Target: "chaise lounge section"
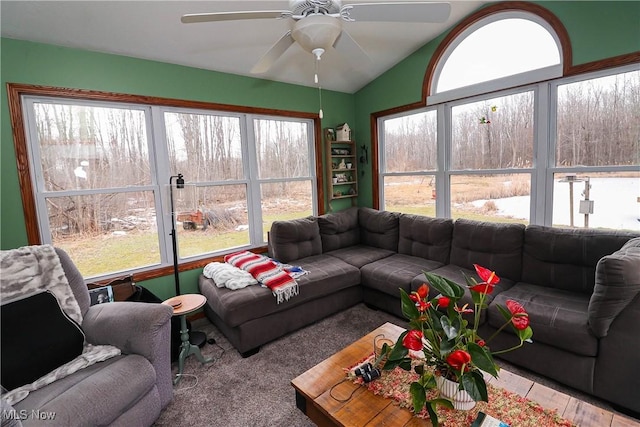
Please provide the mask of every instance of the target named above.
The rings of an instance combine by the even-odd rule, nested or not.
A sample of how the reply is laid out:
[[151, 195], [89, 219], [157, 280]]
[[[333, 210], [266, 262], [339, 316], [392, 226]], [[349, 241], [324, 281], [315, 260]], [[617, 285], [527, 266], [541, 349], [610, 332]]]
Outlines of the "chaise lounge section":
[[[501, 325], [502, 317], [494, 305], [512, 298], [522, 303], [528, 311], [534, 334], [532, 345], [500, 356], [509, 361], [635, 412], [640, 412], [640, 378], [630, 375], [640, 363], [640, 341], [636, 338], [640, 323], [640, 234], [628, 231], [554, 228], [542, 226], [444, 219], [359, 208], [351, 208], [341, 212], [295, 220], [274, 222], [269, 235], [269, 254], [276, 260], [304, 267], [310, 273], [299, 279], [300, 294], [278, 305], [268, 289], [254, 286], [234, 291], [216, 286], [211, 279], [200, 276], [199, 289], [207, 297], [206, 316], [225, 334], [241, 353], [250, 354], [267, 342], [362, 301], [370, 307], [383, 310], [401, 317], [399, 287], [410, 293], [425, 281], [424, 271], [430, 271], [465, 285], [464, 274], [474, 275], [474, 262], [495, 271], [502, 279], [488, 299], [489, 309], [483, 312], [481, 334], [488, 337]], [[501, 332], [491, 344], [496, 349], [508, 347], [515, 337], [508, 332]], [[461, 302], [472, 302], [468, 292]]]

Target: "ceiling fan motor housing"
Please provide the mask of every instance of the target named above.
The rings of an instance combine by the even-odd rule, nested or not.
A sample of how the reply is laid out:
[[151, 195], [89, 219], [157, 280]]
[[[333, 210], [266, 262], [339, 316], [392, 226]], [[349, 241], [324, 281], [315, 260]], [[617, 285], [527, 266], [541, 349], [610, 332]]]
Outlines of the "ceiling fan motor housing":
[[339, 13], [341, 6], [341, 0], [290, 0], [289, 5], [289, 9], [294, 16], [305, 16], [310, 13], [314, 13], [335, 14]]
[[306, 51], [311, 52], [316, 48], [320, 48], [327, 50], [332, 47], [342, 30], [342, 25], [340, 19], [325, 15], [310, 15], [296, 22], [291, 34], [294, 40], [300, 44]]

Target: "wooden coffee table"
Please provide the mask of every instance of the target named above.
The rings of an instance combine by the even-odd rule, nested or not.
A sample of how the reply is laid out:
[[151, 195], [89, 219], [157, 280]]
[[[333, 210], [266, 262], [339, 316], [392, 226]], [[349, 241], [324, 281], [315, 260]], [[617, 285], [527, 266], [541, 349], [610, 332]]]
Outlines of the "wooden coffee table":
[[[341, 381], [346, 377], [343, 368], [354, 365], [371, 354], [373, 350], [374, 337], [380, 334], [395, 341], [404, 329], [390, 323], [386, 323], [375, 330], [297, 377], [291, 382], [296, 392], [296, 405], [302, 411], [318, 426], [416, 426], [431, 427], [431, 422], [414, 417], [410, 411], [394, 404], [391, 400], [373, 394], [364, 387], [355, 384], [351, 381]], [[490, 378], [490, 383], [521, 395], [537, 402], [543, 407], [557, 410], [559, 415], [574, 422], [581, 427], [639, 427], [639, 422], [602, 409], [501, 369], [499, 379]]]

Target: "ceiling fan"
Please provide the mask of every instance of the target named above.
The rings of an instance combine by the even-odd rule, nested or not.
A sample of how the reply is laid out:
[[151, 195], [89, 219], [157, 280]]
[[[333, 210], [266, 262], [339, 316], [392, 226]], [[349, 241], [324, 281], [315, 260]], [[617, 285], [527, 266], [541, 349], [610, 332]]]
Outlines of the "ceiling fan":
[[290, 19], [294, 21], [291, 30], [287, 31], [262, 57], [250, 71], [254, 74], [263, 74], [296, 42], [305, 50], [315, 55], [316, 61], [320, 60], [322, 54], [330, 48], [334, 48], [358, 64], [367, 64], [370, 60], [368, 56], [358, 44], [342, 27], [342, 22], [418, 22], [431, 23], [444, 22], [449, 16], [451, 7], [447, 2], [399, 2], [355, 3], [342, 6], [342, 0], [289, 0], [289, 10], [272, 10], [200, 13], [183, 15], [181, 19], [182, 23], [192, 23], [257, 19]]

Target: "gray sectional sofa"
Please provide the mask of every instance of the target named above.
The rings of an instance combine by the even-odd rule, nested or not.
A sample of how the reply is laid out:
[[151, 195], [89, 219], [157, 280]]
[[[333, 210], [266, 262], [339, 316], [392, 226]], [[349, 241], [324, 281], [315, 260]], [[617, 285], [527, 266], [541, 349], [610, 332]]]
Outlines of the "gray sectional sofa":
[[[509, 361], [635, 412], [640, 412], [640, 376], [634, 374], [640, 364], [640, 233], [610, 230], [566, 229], [529, 225], [444, 219], [351, 207], [341, 212], [295, 220], [274, 222], [269, 235], [269, 253], [275, 260], [303, 267], [310, 273], [298, 279], [300, 294], [278, 305], [268, 289], [256, 286], [235, 290], [217, 287], [211, 280], [200, 276], [199, 289], [207, 298], [205, 314], [245, 356], [257, 351], [260, 345], [362, 301], [370, 307], [387, 311], [402, 318], [399, 287], [410, 293], [424, 282], [424, 271], [429, 271], [464, 284], [463, 274], [474, 275], [474, 262], [495, 271], [502, 279], [488, 299], [489, 309], [483, 312], [481, 335], [488, 336], [500, 326], [502, 317], [493, 303], [513, 299], [522, 303], [528, 311], [534, 334], [534, 343], [501, 356]], [[492, 343], [493, 349], [506, 348], [515, 337], [508, 332], [501, 332]]]

